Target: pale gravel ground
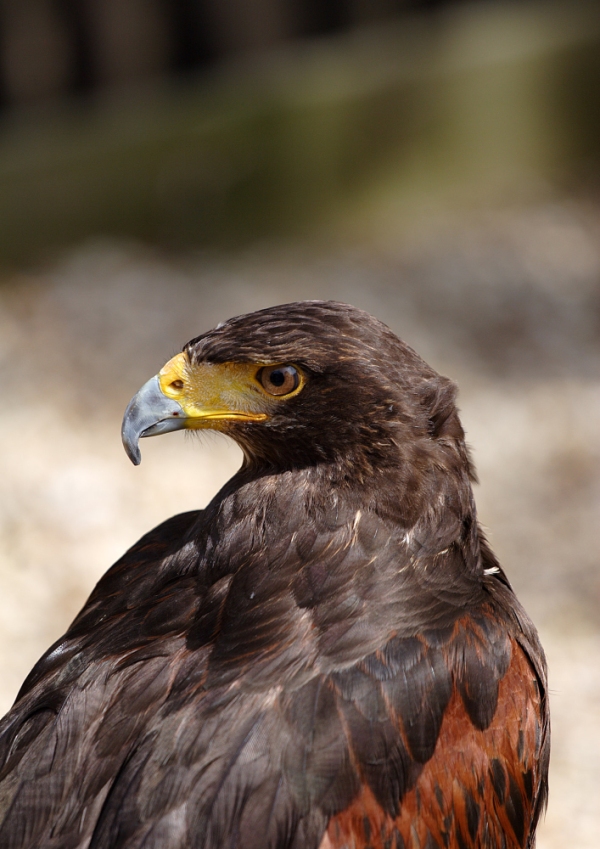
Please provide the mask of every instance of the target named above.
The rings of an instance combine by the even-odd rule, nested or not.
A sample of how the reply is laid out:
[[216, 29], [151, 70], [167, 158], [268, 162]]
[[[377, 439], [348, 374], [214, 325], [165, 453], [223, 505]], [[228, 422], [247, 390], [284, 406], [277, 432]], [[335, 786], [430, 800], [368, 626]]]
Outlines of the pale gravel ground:
[[422, 227], [350, 249], [265, 248], [234, 257], [165, 257], [132, 245], [87, 245], [46, 270], [6, 280], [0, 291], [0, 560], [0, 711], [8, 708], [24, 676], [41, 652], [62, 633], [103, 571], [146, 530], [173, 513], [202, 506], [238, 466], [239, 450], [219, 436], [187, 441], [179, 434], [142, 442], [142, 467], [132, 468], [119, 443], [120, 416], [131, 394], [192, 336], [234, 314], [293, 299], [321, 297], [350, 301], [380, 316], [433, 365], [459, 382], [461, 410], [482, 482], [477, 491], [480, 516], [515, 587], [540, 628], [550, 664], [554, 734], [550, 807], [539, 836], [538, 849], [596, 849], [600, 844], [600, 588], [598, 528], [600, 524], [600, 375], [600, 211], [590, 206], [567, 202]]

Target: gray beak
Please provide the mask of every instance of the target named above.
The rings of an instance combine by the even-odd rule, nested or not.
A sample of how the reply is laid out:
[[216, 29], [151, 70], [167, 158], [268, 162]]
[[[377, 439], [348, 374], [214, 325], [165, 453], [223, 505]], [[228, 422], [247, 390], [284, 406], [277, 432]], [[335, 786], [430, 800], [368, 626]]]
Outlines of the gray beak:
[[178, 402], [165, 396], [161, 390], [158, 377], [155, 376], [144, 384], [137, 394], [133, 397], [126, 409], [122, 425], [122, 440], [126, 453], [134, 465], [139, 465], [141, 461], [141, 455], [138, 443], [140, 438], [156, 435], [185, 428], [186, 415]]

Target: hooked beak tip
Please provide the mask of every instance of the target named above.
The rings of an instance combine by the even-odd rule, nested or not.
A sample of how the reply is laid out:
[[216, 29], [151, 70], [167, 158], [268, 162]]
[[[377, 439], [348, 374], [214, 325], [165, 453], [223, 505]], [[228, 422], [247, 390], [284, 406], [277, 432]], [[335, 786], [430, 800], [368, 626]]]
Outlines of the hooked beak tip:
[[138, 466], [141, 462], [141, 452], [137, 443], [126, 442], [124, 437], [123, 439], [123, 443], [126, 453], [133, 465]]
[[135, 416], [132, 413], [131, 409], [137, 397], [137, 395], [128, 406], [123, 421], [121, 434], [123, 446], [126, 453], [132, 464], [136, 466], [141, 463], [141, 454], [139, 446], [139, 439], [143, 432], [136, 426]]

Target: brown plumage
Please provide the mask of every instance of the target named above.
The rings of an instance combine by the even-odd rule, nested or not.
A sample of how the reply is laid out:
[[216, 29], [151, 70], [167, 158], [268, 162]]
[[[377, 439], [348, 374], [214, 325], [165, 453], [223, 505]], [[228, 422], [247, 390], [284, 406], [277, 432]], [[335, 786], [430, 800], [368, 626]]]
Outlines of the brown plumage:
[[234, 319], [190, 342], [132, 401], [124, 419], [124, 444], [134, 462], [139, 462], [138, 437], [184, 427], [214, 427], [234, 437], [244, 450], [244, 466], [204, 510], [174, 517], [148, 534], [105, 574], [67, 633], [35, 666], [0, 728], [0, 845], [9, 849], [420, 849], [525, 849], [534, 845], [535, 828], [546, 799], [549, 737], [545, 660], [536, 633], [478, 528], [471, 487], [472, 471], [450, 381], [438, 375], [384, 325], [353, 307], [328, 301], [284, 305]]

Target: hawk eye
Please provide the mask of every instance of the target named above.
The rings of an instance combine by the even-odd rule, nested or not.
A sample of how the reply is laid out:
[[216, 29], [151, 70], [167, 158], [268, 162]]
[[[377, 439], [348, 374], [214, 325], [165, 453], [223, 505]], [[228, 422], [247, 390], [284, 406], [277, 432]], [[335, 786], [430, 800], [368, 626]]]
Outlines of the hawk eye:
[[298, 371], [293, 365], [285, 365], [265, 366], [258, 373], [257, 378], [265, 390], [270, 394], [276, 396], [283, 396], [292, 392], [297, 389], [300, 383], [300, 376]]

